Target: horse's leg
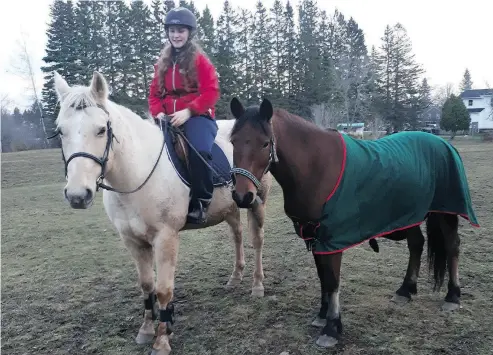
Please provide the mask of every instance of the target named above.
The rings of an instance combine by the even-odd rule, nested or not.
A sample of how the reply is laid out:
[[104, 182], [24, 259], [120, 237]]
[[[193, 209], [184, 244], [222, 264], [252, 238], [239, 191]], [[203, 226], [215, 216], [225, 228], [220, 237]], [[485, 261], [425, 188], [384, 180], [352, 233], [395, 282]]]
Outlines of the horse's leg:
[[339, 289], [340, 271], [342, 256], [342, 252], [340, 253], [325, 255], [320, 255], [320, 262], [323, 269], [323, 275], [326, 291], [327, 289], [328, 307], [326, 324], [316, 342], [317, 345], [326, 348], [335, 346], [337, 344], [342, 332], [342, 326], [339, 299]]
[[255, 263], [253, 275], [252, 296], [260, 297], [264, 297], [264, 288], [263, 283], [264, 277], [262, 259], [262, 250], [264, 242], [264, 232], [265, 210], [265, 204], [258, 203], [253, 205], [253, 207], [247, 211], [247, 215], [251, 240], [255, 253]]
[[419, 271], [421, 263], [421, 258], [425, 240], [423, 235], [419, 226], [416, 226], [405, 231], [409, 252], [409, 258], [407, 271], [402, 284], [392, 299], [394, 302], [403, 304], [408, 302], [412, 299], [411, 294], [417, 294], [417, 282], [419, 275]]
[[155, 300], [154, 275], [153, 264], [153, 250], [151, 245], [144, 241], [138, 240], [129, 236], [121, 236], [124, 244], [131, 254], [135, 262], [138, 273], [139, 284], [140, 284], [143, 294], [144, 304], [144, 320], [135, 339], [138, 344], [152, 343], [155, 334], [154, 323], [156, 316], [154, 308]]
[[320, 281], [321, 293], [321, 304], [319, 312], [316, 318], [312, 321], [311, 325], [320, 328], [324, 327], [326, 325], [326, 321], [329, 304], [328, 294], [326, 289], [326, 285], [323, 272], [324, 272], [324, 268], [321, 263], [320, 259], [322, 256], [317, 254], [313, 254], [318, 276]]
[[174, 322], [174, 307], [172, 303], [174, 288], [174, 283], [175, 271], [177, 263], [179, 242], [178, 244], [178, 235], [177, 231], [165, 226], [156, 235], [154, 239], [154, 246], [157, 269], [157, 283], [156, 292], [159, 309], [159, 323], [156, 340], [153, 345], [152, 355], [167, 355], [172, 351], [169, 342], [173, 331], [171, 327]]
[[441, 214], [440, 224], [445, 240], [445, 245], [447, 256], [447, 263], [449, 276], [448, 291], [442, 309], [446, 311], [452, 311], [457, 310], [460, 306], [460, 299], [461, 293], [460, 288], [458, 267], [460, 248], [460, 238], [458, 234], [458, 216], [449, 214]]
[[232, 287], [236, 286], [241, 283], [245, 266], [244, 253], [244, 249], [242, 235], [242, 228], [240, 216], [240, 212], [237, 208], [233, 213], [228, 214], [225, 218], [230, 227], [233, 237], [235, 248], [235, 260], [232, 273], [227, 283], [227, 287]]

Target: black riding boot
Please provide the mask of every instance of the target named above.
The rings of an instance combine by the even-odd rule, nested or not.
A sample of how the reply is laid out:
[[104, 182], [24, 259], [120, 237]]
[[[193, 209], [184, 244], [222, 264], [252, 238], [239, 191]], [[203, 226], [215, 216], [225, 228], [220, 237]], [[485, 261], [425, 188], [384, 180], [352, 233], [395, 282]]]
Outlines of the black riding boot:
[[[190, 168], [191, 172], [190, 176], [191, 180], [191, 201], [189, 207], [189, 212], [187, 216], [187, 223], [200, 224], [205, 224], [207, 221], [207, 210], [212, 199], [213, 189], [212, 172], [198, 156], [192, 151], [189, 156], [190, 162]], [[210, 166], [211, 163], [211, 156], [206, 152], [201, 152], [202, 157], [207, 161]]]

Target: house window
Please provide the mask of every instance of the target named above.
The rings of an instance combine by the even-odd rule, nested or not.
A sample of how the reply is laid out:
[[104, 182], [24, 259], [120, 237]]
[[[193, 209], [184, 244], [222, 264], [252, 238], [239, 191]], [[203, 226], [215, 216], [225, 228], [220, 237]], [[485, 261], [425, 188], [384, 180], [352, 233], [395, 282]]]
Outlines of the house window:
[[473, 106], [473, 100], [468, 100], [468, 106]]

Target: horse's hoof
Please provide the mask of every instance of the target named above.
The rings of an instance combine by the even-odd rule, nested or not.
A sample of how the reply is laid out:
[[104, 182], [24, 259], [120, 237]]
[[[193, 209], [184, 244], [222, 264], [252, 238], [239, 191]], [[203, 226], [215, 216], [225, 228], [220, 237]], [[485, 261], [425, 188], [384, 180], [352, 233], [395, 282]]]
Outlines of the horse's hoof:
[[254, 297], [264, 297], [264, 288], [260, 286], [257, 286], [252, 288], [251, 296]]
[[460, 307], [460, 305], [456, 303], [449, 302], [445, 302], [442, 306], [442, 310], [447, 312], [451, 312], [459, 309]]
[[172, 352], [171, 351], [170, 349], [163, 349], [155, 350], [157, 349], [152, 349], [150, 353], [148, 354], [153, 355], [168, 355]]
[[391, 301], [395, 303], [400, 305], [404, 305], [410, 302], [411, 300], [410, 298], [396, 294], [391, 298]]
[[241, 278], [233, 278], [231, 276], [226, 285], [226, 288], [230, 289], [235, 287], [241, 284], [242, 280]]
[[135, 339], [136, 343], [140, 345], [152, 343], [154, 340], [154, 334], [147, 333], [141, 333], [139, 332]]
[[326, 319], [323, 319], [317, 316], [312, 322], [311, 325], [318, 328], [323, 328], [326, 324]]
[[338, 340], [334, 338], [324, 334], [323, 334], [321, 335], [320, 335], [316, 342], [317, 345], [323, 348], [330, 348], [335, 346], [338, 342]]

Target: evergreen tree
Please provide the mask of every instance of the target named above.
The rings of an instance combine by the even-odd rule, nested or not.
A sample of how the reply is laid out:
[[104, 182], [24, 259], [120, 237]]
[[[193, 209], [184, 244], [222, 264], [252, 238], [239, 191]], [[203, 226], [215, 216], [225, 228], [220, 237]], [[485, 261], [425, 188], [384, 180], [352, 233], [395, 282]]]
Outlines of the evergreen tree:
[[132, 45], [133, 53], [130, 72], [131, 78], [127, 88], [130, 92], [132, 99], [131, 104], [135, 110], [140, 111], [147, 107], [147, 96], [149, 91], [149, 87], [152, 77], [154, 71], [153, 67], [159, 54], [160, 49], [153, 40], [151, 16], [151, 11], [145, 3], [140, 1], [135, 1], [131, 3], [129, 14], [131, 21], [132, 28], [130, 45]]
[[238, 62], [237, 93], [240, 99], [244, 101], [248, 105], [253, 103], [257, 103], [258, 98], [252, 99], [252, 92], [256, 92], [254, 89], [254, 75], [252, 43], [252, 39], [251, 32], [253, 24], [253, 17], [249, 10], [241, 9], [239, 13], [239, 22], [237, 35], [238, 37], [238, 44], [236, 52], [236, 58]]
[[237, 79], [238, 75], [237, 68], [237, 58], [236, 54], [237, 42], [237, 35], [238, 19], [237, 12], [231, 6], [230, 1], [224, 0], [223, 9], [218, 19], [216, 27], [216, 49], [214, 57], [219, 78], [221, 91], [221, 97], [217, 107], [218, 117], [224, 116], [229, 113], [229, 103], [233, 95], [237, 94]]
[[260, 102], [261, 99], [270, 93], [269, 85], [271, 81], [272, 63], [272, 50], [271, 29], [270, 20], [266, 9], [260, 0], [258, 0], [256, 4], [256, 10], [253, 17], [252, 28], [252, 46], [251, 44], [253, 59], [253, 78], [252, 99]]
[[76, 43], [75, 15], [72, 2], [55, 1], [50, 6], [50, 13], [51, 21], [47, 33], [48, 40], [46, 48], [46, 56], [42, 58], [46, 65], [41, 67], [42, 72], [45, 73], [45, 82], [42, 91], [42, 99], [46, 116], [46, 128], [47, 132], [53, 132], [55, 128], [55, 120], [59, 110], [57, 96], [53, 86], [53, 71], [58, 71], [66, 80], [69, 85], [75, 84], [77, 79], [76, 52], [75, 42]]
[[472, 88], [473, 83], [472, 80], [471, 75], [467, 67], [464, 73], [463, 78], [461, 82], [460, 87], [461, 92], [465, 91], [466, 90], [471, 90]]
[[159, 48], [162, 48], [163, 44], [165, 43], [166, 39], [164, 28], [164, 20], [165, 16], [164, 9], [161, 8], [161, 0], [152, 0], [151, 6], [152, 14], [152, 21], [153, 25], [152, 26], [154, 35], [153, 36], [153, 41], [158, 45], [159, 43]]
[[286, 38], [283, 13], [284, 11], [283, 6], [280, 0], [275, 0], [270, 12], [271, 32], [270, 36], [272, 36], [272, 67], [270, 89], [271, 87], [271, 99], [277, 104], [279, 104], [284, 92], [284, 78], [286, 67], [283, 55], [286, 43]]
[[319, 71], [321, 60], [319, 53], [319, 48], [316, 35], [318, 26], [318, 9], [315, 0], [301, 0], [300, 4], [298, 8], [299, 22], [298, 28], [299, 34], [299, 51], [300, 55], [298, 64], [299, 66], [299, 76], [301, 87], [298, 96], [298, 102], [304, 104], [300, 109], [300, 113], [307, 118], [311, 118], [311, 106], [319, 102], [318, 94], [318, 90], [320, 83]]
[[201, 29], [201, 33], [200, 42], [203, 48], [203, 49], [210, 58], [210, 59], [214, 61], [214, 54], [215, 49], [214, 45], [215, 35], [214, 20], [210, 11], [209, 7], [206, 5], [201, 16], [198, 21]]
[[285, 108], [296, 113], [299, 107], [297, 100], [300, 83], [299, 64], [298, 66], [300, 53], [298, 45], [298, 37], [296, 31], [294, 19], [294, 10], [290, 3], [290, 1], [288, 0], [285, 9], [283, 13], [282, 30], [285, 40], [282, 53], [285, 65], [285, 72], [283, 84], [285, 98], [283, 104]]
[[412, 101], [414, 96], [418, 92], [419, 76], [424, 72], [421, 68], [415, 61], [410, 40], [404, 27], [399, 23], [392, 27], [387, 26], [384, 33], [379, 62], [380, 64], [379, 73], [382, 77], [382, 81], [379, 90], [383, 97], [383, 103], [382, 108], [384, 113], [384, 117], [393, 127], [398, 129], [402, 128], [405, 123], [406, 119], [409, 119], [412, 108]]
[[470, 126], [471, 119], [468, 111], [461, 98], [452, 94], [445, 102], [442, 108], [442, 113], [440, 123], [440, 127], [448, 131], [452, 131], [452, 139], [453, 139], [457, 131], [464, 130], [468, 130]]

